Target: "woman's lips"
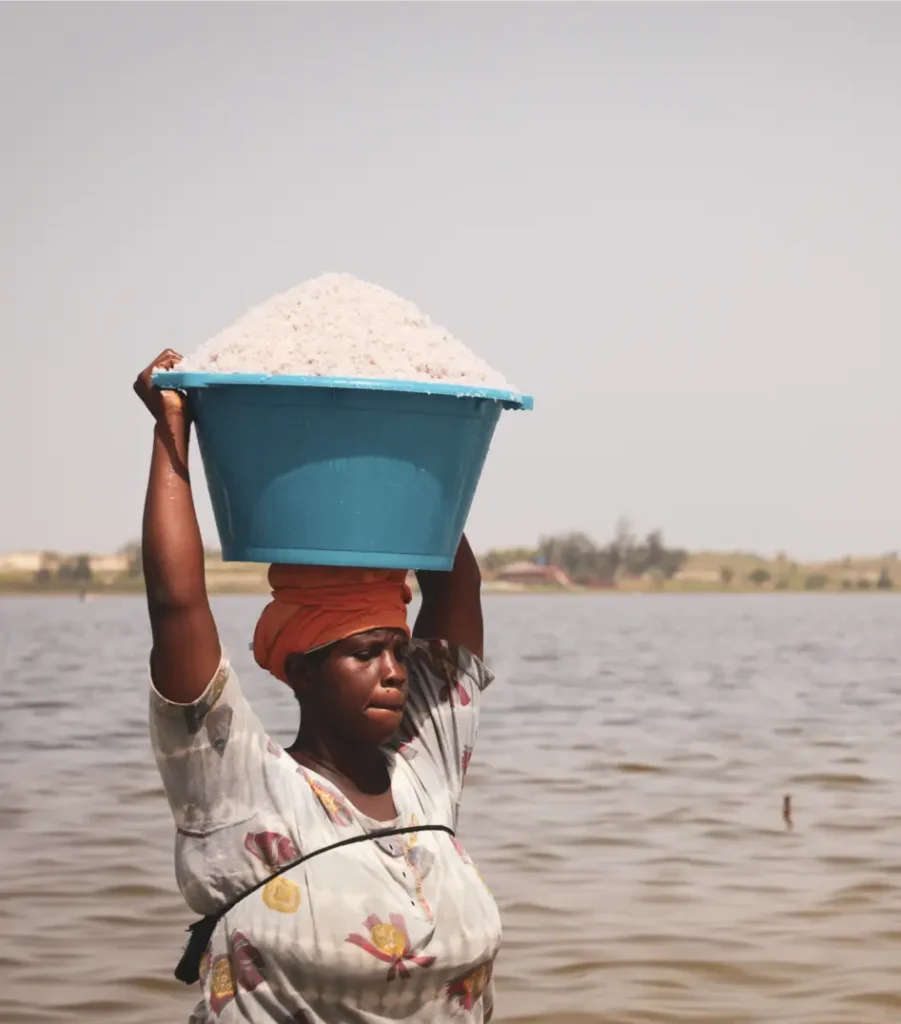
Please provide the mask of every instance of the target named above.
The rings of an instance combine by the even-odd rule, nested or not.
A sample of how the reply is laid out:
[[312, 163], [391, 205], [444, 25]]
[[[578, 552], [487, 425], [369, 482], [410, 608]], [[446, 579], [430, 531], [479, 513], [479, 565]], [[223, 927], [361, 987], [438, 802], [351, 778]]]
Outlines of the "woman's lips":
[[374, 710], [400, 712], [404, 710], [406, 703], [406, 697], [402, 694], [398, 694], [397, 698], [389, 697], [385, 697], [370, 703], [369, 709]]

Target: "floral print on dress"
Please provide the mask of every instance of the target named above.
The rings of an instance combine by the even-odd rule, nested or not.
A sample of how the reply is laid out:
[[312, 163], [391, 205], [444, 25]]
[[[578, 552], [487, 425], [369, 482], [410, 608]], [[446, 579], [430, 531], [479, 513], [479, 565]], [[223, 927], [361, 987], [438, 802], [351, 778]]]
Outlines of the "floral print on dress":
[[458, 854], [465, 864], [472, 865], [471, 859], [462, 844], [457, 838], [456, 836], [451, 836], [450, 841]]
[[396, 748], [398, 754], [407, 761], [413, 760], [417, 755], [417, 750], [408, 742], [402, 741]]
[[295, 845], [288, 837], [274, 831], [265, 831], [257, 833], [247, 833], [244, 842], [245, 848], [252, 854], [260, 860], [271, 870], [275, 870], [298, 859], [300, 855]]
[[434, 964], [435, 957], [416, 954], [412, 951], [411, 944], [404, 918], [397, 914], [390, 914], [388, 922], [383, 922], [377, 915], [372, 914], [363, 922], [369, 933], [368, 937], [353, 933], [345, 940], [390, 965], [387, 974], [387, 981], [392, 981], [397, 977], [405, 979], [410, 977], [409, 965], [413, 964], [426, 969]]
[[264, 966], [263, 959], [259, 951], [246, 937], [242, 932], [238, 931], [232, 936], [231, 943], [233, 968], [237, 987], [251, 992], [264, 982], [263, 970]]
[[463, 862], [472, 868], [474, 872], [485, 889], [490, 893], [490, 890], [479, 870], [459, 840], [455, 836], [451, 836], [451, 843]]
[[405, 717], [403, 720], [399, 730], [395, 735], [393, 739], [392, 744], [397, 753], [401, 755], [405, 760], [409, 761], [413, 759], [417, 756], [417, 749], [411, 745], [418, 736], [418, 731], [415, 723], [410, 717]]
[[472, 697], [460, 681], [458, 672], [459, 658], [459, 648], [455, 645], [449, 645], [441, 641], [429, 641], [429, 647], [435, 667], [439, 668], [444, 684], [439, 695], [440, 702], [454, 704], [455, 695], [461, 707], [465, 707], [472, 703]]
[[[419, 843], [419, 832], [415, 832], [402, 835], [379, 836], [373, 843], [385, 854], [393, 859], [403, 858], [414, 879], [416, 898], [427, 919], [431, 922], [433, 918], [433, 912], [424, 891], [424, 881], [435, 861], [435, 855], [429, 850]], [[412, 814], [409, 820], [409, 827], [414, 828], [419, 826], [418, 815]]]
[[199, 980], [202, 987], [206, 986], [210, 971], [212, 960], [211, 950], [208, 947], [200, 959], [199, 970]]
[[234, 999], [236, 993], [233, 973], [229, 957], [223, 955], [215, 958], [212, 963], [209, 976], [209, 995], [208, 1000], [210, 1008], [218, 1017], [223, 1009]]
[[348, 826], [353, 820], [353, 813], [344, 797], [320, 784], [300, 766], [298, 771], [305, 779], [333, 824], [340, 827]]
[[493, 962], [481, 964], [481, 965], [464, 976], [450, 983], [447, 987], [446, 992], [449, 1000], [454, 1001], [466, 1011], [471, 1011], [476, 1003], [481, 999], [492, 977]]
[[463, 747], [461, 762], [461, 781], [464, 781], [470, 764], [473, 752], [473, 748], [471, 746]]
[[435, 861], [435, 855], [429, 850], [420, 845], [411, 843], [406, 849], [405, 854], [407, 862], [416, 875], [422, 878], [426, 877]]
[[[247, 833], [244, 842], [245, 848], [254, 856], [265, 864], [271, 871], [275, 871], [299, 859], [300, 855], [295, 845], [288, 837], [274, 831], [266, 831], [257, 833]], [[262, 890], [262, 900], [269, 909], [282, 913], [291, 914], [299, 909], [301, 898], [301, 890], [299, 886], [283, 876], [278, 876], [267, 883]]]
[[[432, 922], [434, 918], [433, 912], [424, 890], [424, 881], [435, 861], [434, 853], [419, 844], [419, 832], [407, 834], [403, 852], [404, 858], [413, 875], [417, 899], [428, 921]], [[410, 818], [410, 826], [416, 828], [419, 824], [418, 816], [414, 814]]]
[[280, 876], [273, 879], [262, 888], [262, 898], [264, 903], [269, 909], [286, 914], [293, 914], [299, 909], [301, 898], [301, 888], [287, 878]]

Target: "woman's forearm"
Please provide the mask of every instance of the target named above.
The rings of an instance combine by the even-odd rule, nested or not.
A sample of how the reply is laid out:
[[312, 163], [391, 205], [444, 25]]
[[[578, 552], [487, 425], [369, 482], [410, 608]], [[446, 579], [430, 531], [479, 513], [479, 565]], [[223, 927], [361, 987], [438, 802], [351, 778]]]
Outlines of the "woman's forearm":
[[483, 624], [481, 602], [481, 575], [478, 563], [465, 535], [461, 540], [452, 570], [448, 572], [417, 572], [422, 598], [422, 606], [413, 631], [417, 637], [439, 639], [464, 646], [481, 659], [483, 652]]
[[148, 601], [151, 609], [187, 607], [206, 600], [203, 544], [195, 509], [188, 468], [189, 426], [183, 414], [172, 413], [155, 425], [150, 472], [144, 510], [142, 553]]
[[184, 412], [170, 410], [155, 424], [151, 465], [143, 518], [142, 557], [153, 641], [151, 668], [154, 683], [163, 696], [176, 703], [191, 703], [200, 697], [215, 673], [221, 657], [219, 638], [210, 608], [205, 583], [204, 549], [195, 509], [188, 468], [189, 422]]

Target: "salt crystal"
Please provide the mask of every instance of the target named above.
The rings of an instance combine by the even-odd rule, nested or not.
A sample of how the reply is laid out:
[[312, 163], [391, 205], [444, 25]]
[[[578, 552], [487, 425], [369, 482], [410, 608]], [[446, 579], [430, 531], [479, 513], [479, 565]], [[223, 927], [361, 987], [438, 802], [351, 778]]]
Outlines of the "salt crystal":
[[403, 381], [436, 382], [502, 389], [510, 388], [505, 378], [411, 303], [388, 290], [350, 275], [329, 273], [312, 279], [255, 307], [179, 363], [179, 371], [231, 374], [236, 373], [393, 379]]

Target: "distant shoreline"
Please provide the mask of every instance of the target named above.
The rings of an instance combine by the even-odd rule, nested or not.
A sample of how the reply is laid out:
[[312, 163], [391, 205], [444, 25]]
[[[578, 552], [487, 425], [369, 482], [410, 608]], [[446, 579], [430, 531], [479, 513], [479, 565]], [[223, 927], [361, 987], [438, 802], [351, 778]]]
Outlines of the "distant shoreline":
[[[571, 567], [569, 571], [543, 562], [535, 552], [490, 552], [480, 559], [485, 595], [584, 594], [700, 594], [846, 593], [901, 592], [901, 560], [897, 552], [875, 557], [852, 557], [813, 563], [796, 562], [783, 553], [769, 559], [752, 553], [703, 551], [680, 555], [681, 561], [667, 570], [658, 565], [640, 572], [622, 567], [610, 578]], [[51, 552], [16, 552], [0, 557], [0, 596], [124, 596], [145, 594], [138, 544], [115, 554], [62, 555]], [[269, 596], [268, 565], [261, 563], [224, 562], [218, 550], [206, 551], [205, 572], [209, 595]], [[411, 586], [416, 589], [415, 577], [410, 577]]]

